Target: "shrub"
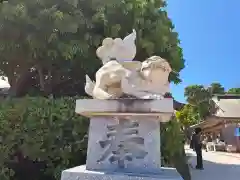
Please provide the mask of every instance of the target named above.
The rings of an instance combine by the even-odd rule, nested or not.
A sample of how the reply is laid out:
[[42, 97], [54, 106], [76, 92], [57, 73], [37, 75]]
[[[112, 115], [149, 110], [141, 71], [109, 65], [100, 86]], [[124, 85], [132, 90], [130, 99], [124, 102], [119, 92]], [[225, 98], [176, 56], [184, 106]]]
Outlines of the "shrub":
[[[49, 99], [41, 97], [35, 98], [26, 97], [18, 99], [7, 99], [2, 101], [0, 105], [0, 180], [60, 180], [61, 170], [83, 164], [85, 164], [86, 157], [87, 141], [86, 137], [88, 129], [88, 120], [85, 118], [75, 113], [75, 101], [78, 97], [72, 98]], [[168, 123], [161, 125], [162, 149], [162, 155], [164, 158], [164, 164], [176, 167], [185, 180], [189, 180], [190, 177], [188, 168], [186, 165], [183, 144], [183, 137], [181, 134], [179, 125], [177, 121], [173, 120]]]
[[163, 158], [163, 163], [166, 167], [167, 166], [175, 167], [179, 173], [180, 173], [184, 180], [191, 180], [191, 176], [190, 174], [189, 167], [186, 161], [186, 156], [184, 148], [184, 135], [181, 131], [180, 125], [178, 121], [174, 118], [172, 120], [167, 123], [161, 124], [161, 150]]
[[75, 98], [48, 99], [40, 97], [38, 98], [28, 98], [14, 99], [10, 99], [2, 101], [0, 107], [0, 174], [0, 180], [8, 180], [12, 179], [17, 180], [38, 180], [42, 179], [47, 180], [60, 179], [61, 170], [77, 165], [84, 164], [86, 155], [86, 136], [88, 128], [88, 121], [81, 116], [75, 113]]

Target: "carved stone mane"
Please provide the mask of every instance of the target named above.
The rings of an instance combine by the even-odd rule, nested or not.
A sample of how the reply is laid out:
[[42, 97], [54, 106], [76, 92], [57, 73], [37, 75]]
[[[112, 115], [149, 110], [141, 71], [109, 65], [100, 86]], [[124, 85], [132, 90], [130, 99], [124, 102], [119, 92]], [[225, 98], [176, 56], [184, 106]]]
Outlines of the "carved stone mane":
[[119, 38], [114, 39], [110, 38], [105, 38], [103, 41], [102, 46], [98, 48], [97, 53], [98, 57], [102, 59], [103, 65], [96, 73], [96, 84], [87, 76], [85, 90], [88, 94], [94, 98], [99, 99], [115, 99], [127, 96], [127, 97], [148, 98], [162, 98], [165, 93], [169, 91], [169, 85], [168, 78], [169, 74], [172, 70], [168, 62], [164, 59], [158, 56], [154, 56], [150, 57], [141, 63], [142, 62], [136, 61], [132, 61], [136, 53], [136, 44], [135, 46], [136, 33], [134, 30], [133, 33], [125, 37], [123, 40]]

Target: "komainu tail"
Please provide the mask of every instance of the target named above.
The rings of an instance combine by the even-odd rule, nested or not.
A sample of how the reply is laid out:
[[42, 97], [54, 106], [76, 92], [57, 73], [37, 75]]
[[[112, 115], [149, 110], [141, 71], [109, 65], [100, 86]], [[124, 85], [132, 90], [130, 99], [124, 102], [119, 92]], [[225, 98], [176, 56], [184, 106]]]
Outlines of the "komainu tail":
[[95, 86], [95, 82], [94, 82], [90, 79], [88, 75], [85, 76], [86, 78], [85, 91], [88, 95], [93, 96], [93, 91]]

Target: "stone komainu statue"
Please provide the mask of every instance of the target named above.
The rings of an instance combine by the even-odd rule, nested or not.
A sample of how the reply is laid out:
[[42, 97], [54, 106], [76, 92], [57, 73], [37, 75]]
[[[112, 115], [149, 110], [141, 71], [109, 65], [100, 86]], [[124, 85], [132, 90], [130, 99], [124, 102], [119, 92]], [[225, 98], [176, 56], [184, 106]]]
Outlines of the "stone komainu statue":
[[136, 35], [136, 31], [133, 29], [133, 33], [125, 37], [123, 40], [119, 38], [114, 39], [110, 38], [105, 38], [102, 43], [102, 46], [97, 49], [97, 55], [102, 61], [103, 65], [96, 73], [96, 82], [93, 82], [86, 74], [86, 82], [85, 89], [86, 93], [94, 98], [99, 99], [114, 99], [119, 98], [125, 96], [129, 97], [133, 97], [145, 99], [156, 99], [163, 98], [164, 94], [169, 91], [169, 87], [168, 76], [172, 70], [168, 62], [164, 59], [158, 56], [153, 56], [149, 58], [142, 62], [137, 61], [133, 61], [136, 54], [136, 47], [135, 43]]

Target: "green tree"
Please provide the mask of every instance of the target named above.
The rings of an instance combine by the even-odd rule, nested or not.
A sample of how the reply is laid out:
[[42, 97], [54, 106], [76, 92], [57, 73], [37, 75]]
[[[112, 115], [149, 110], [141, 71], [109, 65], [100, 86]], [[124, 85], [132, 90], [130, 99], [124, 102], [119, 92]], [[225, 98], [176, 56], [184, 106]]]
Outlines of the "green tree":
[[215, 94], [224, 94], [225, 92], [225, 90], [223, 86], [219, 83], [212, 83], [209, 88], [210, 92], [212, 95]]
[[61, 175], [62, 170], [83, 164], [85, 164], [86, 158], [87, 135], [89, 120], [75, 113], [75, 98], [78, 97], [71, 98], [67, 97], [55, 99], [39, 97], [26, 97], [22, 98], [9, 98], [2, 101], [0, 105], [0, 135], [1, 139], [0, 148], [0, 180], [59, 180]]
[[176, 112], [176, 117], [179, 121], [184, 129], [186, 129], [192, 125], [193, 125], [199, 122], [199, 117], [198, 112], [197, 112], [195, 107], [189, 104], [188, 104], [184, 106], [184, 108], [179, 111]]
[[184, 180], [191, 180], [191, 177], [188, 164], [187, 161], [186, 155], [184, 149], [184, 135], [182, 130], [181, 129], [181, 124], [176, 118], [172, 118], [170, 121], [161, 125], [161, 152], [163, 155], [163, 165], [166, 166], [172, 166], [176, 168], [179, 173], [180, 173]]
[[227, 93], [230, 94], [240, 94], [240, 88], [233, 88], [229, 89]]
[[83, 94], [83, 88], [85, 79], [84, 74], [89, 74], [93, 76], [95, 72], [100, 65], [100, 60], [97, 59], [95, 53], [96, 49], [100, 44], [103, 38], [108, 36], [115, 37], [123, 37], [135, 28], [137, 31], [137, 45], [138, 51], [136, 59], [141, 61], [152, 55], [159, 55], [168, 60], [172, 67], [177, 73], [171, 74], [170, 80], [177, 84], [181, 81], [178, 74], [184, 67], [184, 61], [181, 48], [179, 46], [178, 34], [174, 31], [174, 27], [165, 10], [161, 9], [167, 5], [164, 0], [155, 0], [151, 1], [145, 0], [138, 1], [126, 0], [117, 1], [103, 0], [92, 0], [90, 1], [82, 0], [12, 0], [10, 1], [1, 3], [0, 8], [0, 69], [1, 75], [8, 76], [11, 87], [11, 95], [16, 96], [34, 93], [38, 93], [39, 89], [46, 94], [68, 95]]
[[185, 88], [184, 96], [186, 97], [188, 103], [189, 103], [195, 106], [199, 105], [201, 103], [208, 102], [211, 97], [211, 93], [210, 93], [208, 88], [206, 88], [202, 85], [192, 85]]
[[213, 95], [216, 94], [224, 94], [224, 89], [221, 84], [217, 83], [213, 83], [207, 88], [206, 88], [202, 85], [192, 85], [185, 88], [185, 92], [184, 94], [186, 98], [188, 103], [195, 107], [195, 108], [199, 115], [199, 118], [202, 120], [206, 118], [209, 115], [215, 112], [216, 108], [215, 109], [215, 104], [212, 100]]
[[32, 78], [33, 74], [37, 74], [39, 79], [40, 88], [44, 91], [50, 91], [48, 84], [50, 84], [58, 67], [58, 63], [62, 60], [72, 59], [74, 55], [82, 49], [79, 43], [79, 40], [75, 40], [74, 36], [78, 31], [81, 24], [84, 24], [82, 14], [79, 9], [77, 1], [68, 1], [62, 0], [58, 1], [54, 0], [48, 1], [44, 0], [42, 1], [32, 0], [34, 1], [26, 0], [12, 0], [7, 2], [2, 3], [0, 7], [0, 12], [1, 14], [0, 21], [2, 25], [0, 31], [0, 36], [1, 42], [0, 46], [1, 58], [1, 71], [8, 77], [11, 87], [11, 91], [15, 96], [19, 88], [22, 88], [26, 81]]

